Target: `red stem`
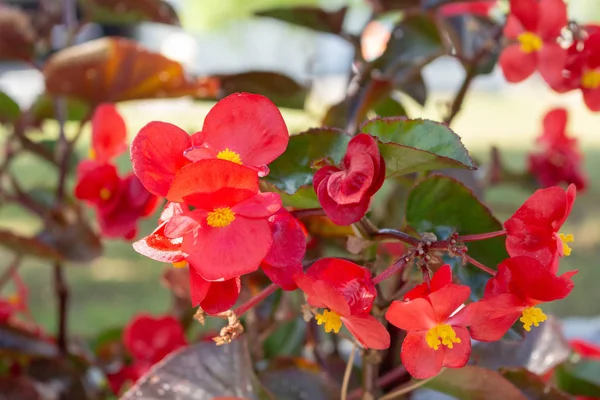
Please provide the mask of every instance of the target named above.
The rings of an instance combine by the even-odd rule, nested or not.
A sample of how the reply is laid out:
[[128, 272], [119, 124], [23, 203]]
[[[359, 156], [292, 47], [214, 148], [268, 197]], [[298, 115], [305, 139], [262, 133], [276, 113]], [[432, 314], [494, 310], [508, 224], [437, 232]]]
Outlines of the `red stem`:
[[401, 231], [393, 229], [380, 229], [373, 235], [377, 237], [382, 237], [393, 238], [401, 241], [405, 243], [413, 246], [417, 246], [420, 242], [420, 240], [409, 235]]
[[466, 235], [462, 236], [458, 236], [457, 240], [461, 242], [469, 242], [483, 240], [497, 237], [501, 236], [506, 235], [506, 231], [504, 230], [499, 230], [501, 231], [497, 231], [479, 234]]
[[403, 256], [393, 264], [390, 266], [380, 274], [373, 278], [372, 281], [373, 284], [376, 285], [385, 280], [394, 274], [403, 271], [412, 257], [412, 253], [408, 253]]
[[[406, 370], [404, 366], [400, 365], [378, 378], [376, 382], [376, 385], [381, 388], [388, 386], [406, 374]], [[359, 399], [363, 393], [363, 389], [356, 389], [349, 394], [348, 397], [349, 400], [355, 400]]]
[[242, 316], [246, 312], [261, 302], [266, 298], [273, 293], [280, 287], [273, 283], [272, 283], [255, 296], [251, 298], [241, 305], [234, 310], [237, 317]]
[[464, 253], [463, 258], [467, 261], [478, 268], [489, 274], [493, 276], [496, 276], [496, 271], [495, 271], [479, 262], [468, 255]]
[[294, 217], [299, 219], [314, 216], [324, 216], [326, 215], [323, 209], [321, 208], [310, 208], [308, 209], [303, 209], [295, 210], [290, 212]]

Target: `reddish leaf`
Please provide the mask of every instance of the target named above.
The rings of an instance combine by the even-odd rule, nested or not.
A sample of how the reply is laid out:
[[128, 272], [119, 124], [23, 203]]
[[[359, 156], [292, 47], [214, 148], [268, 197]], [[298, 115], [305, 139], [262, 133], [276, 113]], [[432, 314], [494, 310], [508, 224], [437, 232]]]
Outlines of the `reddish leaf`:
[[38, 392], [33, 382], [25, 377], [19, 377], [8, 376], [0, 378], [0, 392], [1, 394], [0, 399], [5, 400], [41, 400], [42, 398]]
[[133, 41], [122, 38], [102, 38], [62, 50], [51, 57], [43, 69], [48, 92], [55, 95], [63, 95], [75, 97], [94, 104], [102, 102], [116, 102], [129, 100], [155, 98], [171, 98], [192, 95], [198, 97], [214, 97], [218, 90], [218, 82], [213, 78], [199, 78], [191, 80], [186, 77], [183, 68], [178, 62], [171, 60], [160, 54], [150, 52]]
[[343, 24], [347, 10], [347, 6], [333, 12], [329, 12], [319, 8], [313, 7], [297, 7], [295, 8], [280, 8], [262, 11], [255, 14], [259, 16], [269, 17], [314, 30], [329, 33], [333, 33], [338, 34], [342, 32]]
[[19, 9], [3, 5], [0, 5], [0, 59], [15, 59], [27, 61], [31, 61], [34, 48], [35, 32], [28, 15]]
[[171, 5], [167, 2], [163, 0], [82, 0], [80, 3], [89, 20], [101, 23], [119, 24], [120, 23], [124, 24], [148, 21], [173, 25], [180, 25], [178, 17]]
[[21, 236], [10, 231], [6, 230], [0, 230], [0, 246], [2, 246], [17, 253], [46, 259], [59, 260], [63, 258], [55, 249], [38, 239]]

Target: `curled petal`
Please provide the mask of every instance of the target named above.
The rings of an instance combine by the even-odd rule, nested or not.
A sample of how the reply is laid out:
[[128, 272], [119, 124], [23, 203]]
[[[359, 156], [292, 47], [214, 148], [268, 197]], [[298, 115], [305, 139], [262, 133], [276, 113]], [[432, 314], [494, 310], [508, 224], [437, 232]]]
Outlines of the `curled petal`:
[[376, 318], [369, 314], [364, 315], [356, 315], [344, 318], [342, 320], [345, 326], [364, 347], [379, 350], [383, 350], [389, 348], [390, 344], [390, 337], [389, 333], [383, 325]]
[[201, 275], [196, 272], [194, 266], [190, 265], [189, 269], [191, 302], [193, 307], [200, 306], [205, 311], [210, 314], [217, 314], [231, 309], [235, 304], [239, 296], [241, 289], [241, 281], [239, 277], [219, 282], [209, 282], [203, 279]]

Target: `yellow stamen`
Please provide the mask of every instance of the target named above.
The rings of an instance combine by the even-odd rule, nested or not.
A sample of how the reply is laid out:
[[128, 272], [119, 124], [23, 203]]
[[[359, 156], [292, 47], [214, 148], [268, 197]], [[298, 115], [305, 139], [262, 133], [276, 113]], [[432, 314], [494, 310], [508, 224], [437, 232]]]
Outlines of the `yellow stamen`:
[[329, 332], [333, 331], [335, 333], [339, 333], [342, 326], [342, 322], [340, 316], [336, 313], [332, 311], [325, 309], [322, 314], [317, 314], [315, 317], [319, 326], [325, 324], [324, 328], [325, 332]]
[[100, 191], [100, 198], [103, 200], [108, 200], [111, 196], [111, 192], [110, 190], [106, 188], [102, 188]]
[[521, 50], [526, 53], [530, 53], [538, 51], [543, 47], [543, 42], [541, 38], [537, 35], [531, 32], [524, 32], [518, 36], [518, 40], [521, 44]]
[[570, 256], [572, 250], [567, 243], [571, 243], [574, 242], [574, 235], [572, 234], [559, 234], [559, 238], [561, 239], [562, 243], [562, 252], [563, 256]]
[[520, 320], [523, 324], [524, 329], [529, 332], [531, 329], [532, 324], [536, 327], [538, 327], [540, 323], [546, 321], [547, 317], [541, 309], [537, 307], [528, 307], [523, 310]]
[[237, 164], [242, 165], [242, 163], [241, 158], [239, 154], [226, 148], [225, 150], [221, 151], [217, 154], [217, 158], [230, 161]]
[[448, 346], [449, 350], [453, 348], [454, 343], [461, 343], [461, 339], [457, 337], [456, 333], [450, 325], [446, 324], [441, 324], [429, 329], [426, 335], [426, 341], [429, 347], [435, 350], [438, 350], [440, 345]]
[[595, 89], [599, 87], [600, 85], [600, 71], [594, 70], [586, 70], [583, 74], [581, 82], [582, 87], [586, 89]]
[[208, 213], [207, 220], [207, 224], [212, 227], [216, 228], [225, 227], [231, 224], [235, 219], [235, 213], [228, 207], [224, 207], [222, 208], [217, 208], [212, 211]]
[[10, 295], [7, 299], [9, 303], [13, 305], [17, 305], [19, 302], [19, 296], [16, 294], [12, 294], [14, 295]]
[[187, 262], [185, 260], [181, 260], [183, 261], [180, 261], [172, 263], [173, 267], [176, 268], [185, 268], [187, 266]]
[[94, 149], [92, 148], [90, 148], [88, 152], [88, 155], [89, 159], [94, 160], [96, 159], [96, 153]]

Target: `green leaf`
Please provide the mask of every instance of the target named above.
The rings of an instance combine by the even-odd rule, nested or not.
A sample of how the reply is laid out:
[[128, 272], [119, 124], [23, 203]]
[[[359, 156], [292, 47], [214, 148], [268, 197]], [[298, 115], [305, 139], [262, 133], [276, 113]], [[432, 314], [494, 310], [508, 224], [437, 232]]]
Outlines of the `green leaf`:
[[296, 7], [294, 8], [280, 8], [257, 12], [255, 15], [260, 16], [273, 18], [317, 31], [321, 32], [338, 34], [342, 32], [343, 24], [347, 9], [347, 6], [333, 12], [329, 12], [316, 7]]
[[79, 0], [81, 5], [86, 14], [87, 19], [92, 22], [101, 23], [112, 25], [125, 25], [134, 24], [146, 21], [154, 22], [173, 25], [180, 25], [178, 17], [174, 9], [167, 1], [161, 0]]
[[578, 362], [568, 362], [563, 364], [556, 369], [556, 378], [557, 386], [564, 391], [573, 395], [582, 396], [597, 396], [600, 392], [600, 361], [586, 360], [581, 360]]
[[556, 388], [545, 382], [542, 377], [524, 368], [504, 368], [499, 371], [502, 375], [505, 378], [518, 388], [526, 397], [529, 400], [571, 400], [570, 396]]
[[235, 396], [250, 400], [269, 399], [255, 376], [246, 341], [241, 338], [223, 346], [217, 346], [213, 343], [199, 343], [179, 350], [153, 366], [151, 370], [138, 380], [135, 385], [122, 396], [120, 400], [149, 399], [177, 399], [181, 400], [210, 399], [216, 397]]
[[459, 369], [446, 369], [433, 379], [424, 385], [424, 387], [438, 391], [442, 393], [450, 395], [462, 400], [528, 400], [518, 389], [498, 372], [476, 366], [468, 365]]
[[0, 230], [0, 246], [2, 246], [9, 250], [24, 256], [30, 256], [52, 260], [63, 260], [62, 256], [52, 247], [37, 238], [25, 237], [14, 233], [8, 230]]
[[416, 76], [409, 79], [408, 81], [404, 80], [399, 84], [396, 84], [396, 88], [410, 97], [414, 100], [420, 105], [424, 107], [428, 96], [428, 91], [421, 71]]
[[18, 119], [21, 113], [19, 105], [10, 97], [5, 93], [0, 91], [0, 123], [12, 123]]
[[266, 358], [280, 357], [285, 356], [300, 356], [302, 351], [307, 325], [305, 321], [300, 317], [284, 323], [265, 340], [263, 344], [264, 352]]
[[386, 162], [387, 176], [402, 175], [420, 171], [449, 168], [456, 168], [477, 169], [461, 141], [459, 136], [449, 129], [446, 125], [427, 120], [400, 118], [378, 118], [367, 121], [361, 126], [360, 131], [376, 137], [379, 141], [379, 149]]
[[381, 117], [393, 117], [406, 116], [407, 114], [405, 109], [401, 103], [390, 96], [388, 96], [375, 105], [373, 109], [376, 114]]
[[[419, 232], [434, 232], [439, 239], [446, 239], [455, 231], [462, 235], [491, 232], [503, 229], [502, 224], [494, 217], [489, 209], [466, 187], [454, 179], [439, 175], [433, 175], [417, 183], [409, 194], [406, 206], [406, 222]], [[505, 240], [503, 236], [490, 239], [468, 243], [468, 254], [475, 259], [492, 269], [496, 269], [497, 264], [508, 257], [505, 247]], [[454, 258], [455, 272], [459, 279], [472, 288], [472, 299], [478, 299], [482, 295], [485, 284], [489, 278], [488, 274], [473, 266], [460, 267], [459, 259]]]
[[[31, 113], [36, 123], [42, 122], [47, 119], [55, 119], [55, 114], [52, 97], [45, 93], [39, 96], [31, 107]], [[88, 105], [81, 101], [73, 98], [67, 98], [67, 120], [72, 121], [82, 121], [89, 113], [90, 109]]]
[[315, 171], [312, 167], [312, 162], [329, 158], [335, 164], [339, 163], [344, 155], [351, 137], [342, 131], [331, 128], [316, 128], [291, 137], [286, 152], [269, 165], [270, 173], [263, 179], [289, 194], [294, 194], [303, 186], [311, 185]]

